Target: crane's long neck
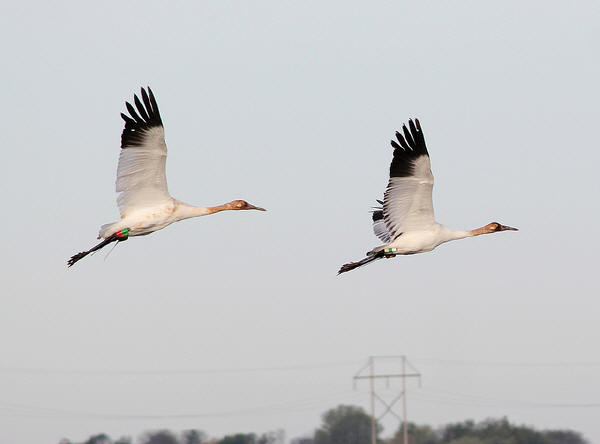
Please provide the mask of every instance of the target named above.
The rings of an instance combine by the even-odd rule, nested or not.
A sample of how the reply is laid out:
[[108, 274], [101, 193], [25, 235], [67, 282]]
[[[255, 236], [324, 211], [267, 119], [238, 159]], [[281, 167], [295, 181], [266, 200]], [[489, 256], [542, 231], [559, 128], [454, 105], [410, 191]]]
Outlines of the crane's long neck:
[[482, 227], [471, 230], [452, 230], [444, 226], [445, 234], [444, 232], [445, 238], [444, 242], [466, 238], [480, 235], [489, 233], [489, 231], [486, 231], [486, 226]]
[[473, 236], [472, 232], [470, 231], [456, 230], [448, 230], [447, 237], [448, 241], [461, 239]]
[[476, 236], [484, 234], [489, 234], [489, 232], [490, 231], [486, 230], [487, 225], [485, 226], [468, 231], [470, 237], [471, 236]]
[[199, 207], [186, 204], [182, 202], [177, 202], [176, 212], [178, 220], [208, 215], [213, 214], [218, 212], [232, 209], [231, 204], [232, 203], [228, 203], [221, 205], [213, 207]]
[[478, 228], [471, 230], [448, 230], [448, 240], [456, 240], [490, 233], [486, 229], [487, 225], [483, 227]]

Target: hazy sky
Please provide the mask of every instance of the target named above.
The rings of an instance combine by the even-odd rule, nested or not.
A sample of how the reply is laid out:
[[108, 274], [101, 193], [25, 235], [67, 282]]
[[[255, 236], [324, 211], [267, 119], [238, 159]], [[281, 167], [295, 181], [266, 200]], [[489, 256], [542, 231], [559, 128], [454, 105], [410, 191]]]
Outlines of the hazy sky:
[[[574, 428], [599, 443], [600, 392], [598, 246], [598, 164], [600, 9], [599, 2], [311, 2], [9, 2], [0, 14], [2, 133], [4, 202], [0, 344], [0, 443], [53, 443], [65, 436], [77, 441], [99, 432], [133, 435], [150, 428], [201, 428], [212, 436], [284, 428], [290, 438], [312, 431], [324, 410], [344, 402], [369, 407], [367, 383], [352, 391], [352, 377], [370, 355], [406, 355], [422, 374], [422, 386], [409, 382], [409, 420], [433, 424], [501, 416], [541, 428]], [[68, 256], [94, 245], [99, 225], [118, 219], [114, 187], [124, 105], [143, 84], [152, 86], [162, 114], [169, 151], [167, 173], [171, 195], [191, 204], [214, 205], [241, 197], [270, 211], [226, 213], [176, 224], [160, 232], [121, 244], [107, 259], [104, 251], [66, 269]], [[359, 259], [379, 242], [371, 232], [369, 208], [384, 192], [392, 151], [388, 141], [408, 117], [419, 117], [432, 158], [436, 219], [452, 228], [471, 229], [496, 220], [521, 230], [455, 242], [428, 254], [383, 261], [337, 277], [340, 264]], [[385, 421], [384, 437], [393, 434], [398, 422], [392, 417]], [[393, 397], [400, 384], [394, 382], [389, 390], [380, 385], [382, 396]]]

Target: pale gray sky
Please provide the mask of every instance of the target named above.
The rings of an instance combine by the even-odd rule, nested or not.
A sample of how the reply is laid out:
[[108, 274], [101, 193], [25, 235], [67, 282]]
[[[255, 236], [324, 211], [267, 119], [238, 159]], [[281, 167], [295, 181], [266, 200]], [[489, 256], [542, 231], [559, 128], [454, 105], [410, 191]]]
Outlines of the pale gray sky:
[[[0, 15], [3, 62], [0, 89], [5, 190], [0, 327], [0, 442], [15, 444], [57, 442], [62, 437], [80, 440], [100, 431], [116, 436], [158, 428], [200, 428], [213, 435], [284, 428], [290, 438], [312, 430], [323, 411], [342, 402], [368, 406], [367, 385], [352, 391], [351, 378], [370, 354], [406, 354], [423, 375], [422, 388], [410, 383], [409, 419], [429, 424], [506, 415], [510, 420], [539, 427], [574, 428], [599, 443], [599, 294], [596, 223], [600, 216], [597, 180], [600, 61], [600, 3], [591, 1], [569, 2], [167, 2], [10, 2]], [[169, 151], [167, 172], [171, 194], [191, 204], [213, 205], [241, 197], [270, 211], [223, 214], [179, 223], [153, 235], [123, 243], [105, 261], [103, 252], [66, 269], [67, 257], [94, 244], [98, 227], [117, 218], [114, 184], [124, 105], [143, 84], [153, 87], [162, 114]], [[408, 117], [420, 117], [431, 155], [437, 220], [453, 228], [468, 229], [496, 220], [522, 230], [451, 243], [427, 254], [384, 261], [338, 277], [338, 267], [378, 244], [371, 231], [368, 209], [384, 191], [391, 154], [389, 139]], [[397, 423], [388, 420], [384, 436], [393, 433]], [[229, 368], [237, 372], [193, 372]]]

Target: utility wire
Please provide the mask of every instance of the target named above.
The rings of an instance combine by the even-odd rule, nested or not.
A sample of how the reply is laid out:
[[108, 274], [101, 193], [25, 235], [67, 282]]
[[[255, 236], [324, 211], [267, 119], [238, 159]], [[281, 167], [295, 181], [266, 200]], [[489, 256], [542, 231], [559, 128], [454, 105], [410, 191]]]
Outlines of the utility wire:
[[321, 396], [245, 408], [223, 411], [182, 413], [176, 414], [134, 413], [126, 413], [110, 414], [80, 410], [73, 410], [27, 405], [18, 403], [0, 402], [0, 416], [4, 413], [19, 416], [36, 417], [78, 419], [128, 420], [184, 419], [191, 419], [227, 417], [236, 416], [271, 415], [282, 412], [293, 412], [320, 408], [323, 402], [338, 402], [341, 397], [356, 398], [358, 393], [348, 389], [343, 391], [332, 392]]
[[51, 375], [53, 374], [60, 375], [112, 375], [135, 376], [193, 375], [203, 375], [245, 373], [277, 372], [296, 371], [357, 365], [357, 361], [335, 361], [329, 362], [261, 367], [216, 368], [176, 369], [144, 370], [140, 369], [103, 369], [81, 368], [77, 369], [59, 368], [27, 367], [16, 367], [0, 366], [0, 372], [5, 373], [9, 373]]
[[441, 403], [458, 403], [464, 405], [490, 406], [505, 407], [550, 408], [596, 408], [600, 407], [600, 402], [576, 402], [572, 403], [558, 402], [546, 402], [506, 399], [501, 399], [484, 396], [474, 395], [427, 387], [417, 391], [411, 391], [411, 395], [418, 399], [428, 402]]
[[510, 361], [497, 361], [475, 360], [467, 360], [447, 359], [431, 358], [423, 357], [414, 359], [416, 361], [425, 364], [453, 365], [460, 366], [481, 366], [504, 367], [529, 367], [533, 368], [544, 367], [555, 367], [559, 368], [566, 367], [600, 367], [600, 361], [548, 361], [544, 362]]
[[[151, 370], [139, 369], [130, 369], [66, 368], [32, 367], [0, 366], [0, 373], [8, 373], [50, 375], [54, 374], [77, 375], [98, 375], [149, 376], [226, 374], [245, 373], [277, 372], [296, 371], [347, 366], [355, 366], [360, 361], [352, 360], [338, 361], [315, 363], [282, 365], [278, 366], [250, 367], [200, 368], [178, 368]], [[542, 367], [555, 368], [584, 367], [600, 367], [600, 361], [590, 361], [568, 362], [559, 361], [547, 362], [503, 361], [469, 360], [446, 359], [422, 357], [414, 360], [426, 365], [480, 366], [538, 368]]]

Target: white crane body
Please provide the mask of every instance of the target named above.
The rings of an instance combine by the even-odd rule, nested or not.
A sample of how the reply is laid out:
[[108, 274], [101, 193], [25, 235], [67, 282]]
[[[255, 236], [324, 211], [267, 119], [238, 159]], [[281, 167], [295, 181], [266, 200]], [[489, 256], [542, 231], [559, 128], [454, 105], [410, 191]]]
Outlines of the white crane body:
[[411, 231], [404, 233], [392, 242], [373, 249], [370, 253], [375, 253], [382, 250], [386, 253], [405, 255], [414, 254], [431, 251], [443, 243], [453, 240], [464, 238], [470, 236], [469, 232], [465, 231], [455, 231], [435, 222], [427, 229]]
[[124, 218], [116, 222], [103, 225], [100, 230], [98, 238], [106, 238], [118, 231], [125, 228], [129, 228], [129, 236], [143, 236], [159, 230], [175, 222], [190, 218], [212, 214], [208, 208], [191, 206], [171, 197], [166, 203], [149, 208], [140, 208], [127, 213]]
[[384, 244], [373, 249], [367, 253], [367, 257], [359, 261], [345, 264], [340, 268], [338, 274], [349, 271], [383, 257], [389, 258], [399, 255], [408, 255], [427, 252], [448, 241], [501, 231], [517, 229], [494, 222], [477, 229], [466, 231], [449, 229], [435, 221], [432, 197], [434, 178], [431, 172], [429, 155], [419, 120], [415, 118], [415, 122], [409, 119], [409, 127], [403, 126], [403, 134], [396, 132], [397, 142], [392, 139], [391, 144], [394, 148], [393, 158], [390, 167], [390, 177], [383, 201], [377, 201], [382, 205], [373, 211], [373, 232]]
[[115, 222], [102, 225], [97, 238], [105, 240], [88, 251], [75, 254], [68, 262], [69, 267], [82, 258], [112, 242], [124, 241], [131, 236], [143, 236], [164, 228], [174, 222], [193, 217], [202, 216], [228, 210], [254, 210], [266, 211], [241, 200], [236, 200], [214, 207], [197, 207], [186, 204], [171, 197], [168, 190], [166, 176], [166, 168], [167, 148], [164, 136], [164, 129], [156, 101], [152, 92], [148, 86], [147, 91], [141, 88], [142, 101], [134, 94], [135, 107], [126, 101], [126, 105], [129, 115], [121, 114], [125, 124], [121, 139], [121, 150], [117, 169], [116, 190], [118, 194], [117, 201], [121, 219]]

